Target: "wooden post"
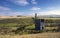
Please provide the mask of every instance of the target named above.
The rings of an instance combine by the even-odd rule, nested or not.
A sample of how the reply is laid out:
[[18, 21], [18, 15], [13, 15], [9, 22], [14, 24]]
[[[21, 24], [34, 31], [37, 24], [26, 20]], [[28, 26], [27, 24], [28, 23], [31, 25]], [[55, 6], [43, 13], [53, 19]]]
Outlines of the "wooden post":
[[40, 22], [41, 26], [40, 24], [40, 30], [44, 31], [44, 26], [45, 28], [44, 23], [44, 19], [41, 19]]
[[37, 17], [37, 13], [35, 13], [35, 29], [38, 30], [44, 31], [44, 19], [38, 19]]

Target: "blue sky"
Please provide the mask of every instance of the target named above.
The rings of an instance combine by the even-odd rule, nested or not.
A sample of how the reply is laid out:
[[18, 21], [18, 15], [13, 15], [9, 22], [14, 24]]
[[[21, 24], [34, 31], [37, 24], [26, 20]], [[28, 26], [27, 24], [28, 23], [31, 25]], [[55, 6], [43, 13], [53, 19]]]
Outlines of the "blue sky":
[[20, 15], [34, 15], [34, 13], [37, 13], [39, 15], [60, 15], [60, 0], [0, 0], [0, 17], [2, 15], [3, 16], [7, 16]]

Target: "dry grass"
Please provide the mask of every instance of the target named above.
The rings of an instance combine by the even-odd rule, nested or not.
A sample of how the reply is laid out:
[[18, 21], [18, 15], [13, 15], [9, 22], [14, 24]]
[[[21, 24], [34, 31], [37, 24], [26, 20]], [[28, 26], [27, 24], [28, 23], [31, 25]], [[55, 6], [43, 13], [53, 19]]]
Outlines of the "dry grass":
[[24, 35], [0, 35], [0, 38], [60, 38], [60, 32], [56, 32], [58, 33], [44, 33], [36, 34]]

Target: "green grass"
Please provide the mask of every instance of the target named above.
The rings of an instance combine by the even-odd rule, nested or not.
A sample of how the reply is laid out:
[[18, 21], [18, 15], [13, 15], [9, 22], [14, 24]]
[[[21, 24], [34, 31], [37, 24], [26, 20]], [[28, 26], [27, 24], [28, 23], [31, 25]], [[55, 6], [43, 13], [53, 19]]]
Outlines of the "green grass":
[[[13, 26], [13, 33], [17, 33], [20, 34], [20, 32], [23, 34], [29, 34], [30, 32], [29, 31], [33, 32], [32, 31], [32, 29], [35, 29], [34, 20], [31, 18], [11, 18], [9, 19], [1, 19], [0, 22], [0, 28], [2, 28], [4, 30], [3, 28], [9, 27], [7, 29], [10, 27], [11, 29]], [[57, 29], [57, 24], [60, 23], [60, 18], [44, 18], [45, 22], [45, 27], [46, 25], [45, 30], [50, 30]], [[16, 30], [14, 30], [14, 28], [15, 26], [16, 28]], [[18, 29], [17, 31], [18, 28], [17, 27], [20, 27], [19, 31]], [[9, 31], [8, 29], [7, 31]], [[22, 26], [22, 29], [21, 27]], [[22, 30], [23, 31], [21, 31], [21, 30]], [[26, 31], [25, 32], [25, 30], [26, 30]], [[27, 32], [27, 30], [28, 30], [28, 31]]]

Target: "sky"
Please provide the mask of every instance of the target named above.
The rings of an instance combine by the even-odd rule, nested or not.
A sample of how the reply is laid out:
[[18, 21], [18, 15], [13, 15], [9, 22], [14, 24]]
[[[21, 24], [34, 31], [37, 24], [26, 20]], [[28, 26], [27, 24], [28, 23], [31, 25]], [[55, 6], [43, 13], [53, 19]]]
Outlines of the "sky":
[[0, 16], [11, 16], [20, 15], [29, 16], [27, 15], [32, 16], [36, 13], [39, 15], [60, 15], [60, 0], [0, 0]]

